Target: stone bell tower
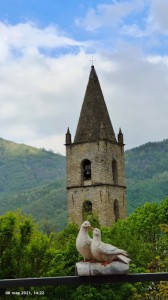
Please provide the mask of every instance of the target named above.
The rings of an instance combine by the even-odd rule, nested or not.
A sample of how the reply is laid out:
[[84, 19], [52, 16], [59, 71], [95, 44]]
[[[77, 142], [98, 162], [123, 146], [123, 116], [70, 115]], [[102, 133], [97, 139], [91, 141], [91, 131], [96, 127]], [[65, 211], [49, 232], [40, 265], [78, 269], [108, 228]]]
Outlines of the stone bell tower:
[[126, 219], [126, 191], [124, 169], [124, 150], [123, 135], [121, 129], [119, 130], [118, 139], [116, 139], [104, 99], [100, 84], [94, 66], [92, 66], [87, 87], [74, 140], [74, 142], [71, 141], [71, 135], [69, 129], [66, 134], [66, 161], [67, 183], [68, 205], [68, 210], [69, 222], [76, 222], [79, 226], [87, 216], [93, 212], [98, 216], [100, 224], [104, 226], [110, 226], [120, 218]]

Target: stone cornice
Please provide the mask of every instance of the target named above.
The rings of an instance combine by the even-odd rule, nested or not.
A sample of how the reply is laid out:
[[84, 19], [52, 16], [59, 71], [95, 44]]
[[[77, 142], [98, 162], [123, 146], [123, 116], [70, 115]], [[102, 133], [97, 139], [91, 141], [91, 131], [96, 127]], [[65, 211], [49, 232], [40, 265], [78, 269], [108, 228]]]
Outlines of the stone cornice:
[[109, 184], [107, 183], [108, 184], [102, 183], [96, 183], [98, 184], [84, 185], [77, 185], [67, 186], [67, 189], [78, 188], [85, 188], [92, 187], [105, 186], [109, 186], [122, 188], [126, 189], [126, 186], [120, 185]]

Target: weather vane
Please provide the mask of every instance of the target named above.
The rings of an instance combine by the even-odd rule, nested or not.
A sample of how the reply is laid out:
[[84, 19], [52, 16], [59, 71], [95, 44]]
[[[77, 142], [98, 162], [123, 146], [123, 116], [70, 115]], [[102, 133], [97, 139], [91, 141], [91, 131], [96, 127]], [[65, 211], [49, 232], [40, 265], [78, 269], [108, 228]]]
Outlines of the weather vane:
[[94, 60], [95, 61], [96, 61], [93, 57], [92, 55], [92, 58], [88, 61], [91, 61], [92, 63], [92, 67], [93, 65]]

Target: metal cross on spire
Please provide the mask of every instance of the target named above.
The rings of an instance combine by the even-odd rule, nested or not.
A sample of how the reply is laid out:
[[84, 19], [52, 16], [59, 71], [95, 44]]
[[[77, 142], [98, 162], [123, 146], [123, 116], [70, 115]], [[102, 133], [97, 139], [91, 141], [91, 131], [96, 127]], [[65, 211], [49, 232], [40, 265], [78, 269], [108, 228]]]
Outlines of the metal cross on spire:
[[88, 61], [91, 61], [92, 63], [92, 67], [93, 65], [94, 60], [95, 61], [96, 61], [93, 57], [92, 55], [92, 58]]

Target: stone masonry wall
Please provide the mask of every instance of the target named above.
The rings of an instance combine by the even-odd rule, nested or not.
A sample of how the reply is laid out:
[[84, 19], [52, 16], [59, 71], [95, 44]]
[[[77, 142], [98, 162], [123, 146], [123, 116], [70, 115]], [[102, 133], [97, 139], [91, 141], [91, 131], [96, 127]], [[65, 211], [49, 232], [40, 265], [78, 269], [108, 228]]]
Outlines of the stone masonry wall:
[[[125, 185], [124, 162], [124, 158], [123, 147], [107, 141], [101, 141], [97, 142], [76, 144], [67, 145], [66, 149], [67, 165], [67, 182], [68, 204], [68, 208], [69, 222], [74, 221], [79, 225], [82, 223], [83, 219], [82, 209], [84, 201], [91, 201], [93, 212], [97, 213], [101, 224], [105, 226], [111, 226], [111, 224], [115, 222], [114, 209], [114, 201], [118, 199], [119, 209], [119, 217], [124, 219], [126, 216], [126, 192]], [[87, 159], [91, 161], [91, 180], [83, 180], [82, 175], [82, 169], [81, 164], [84, 159]], [[112, 161], [114, 158], [117, 162], [118, 172], [118, 184], [114, 186], [112, 170]]]

